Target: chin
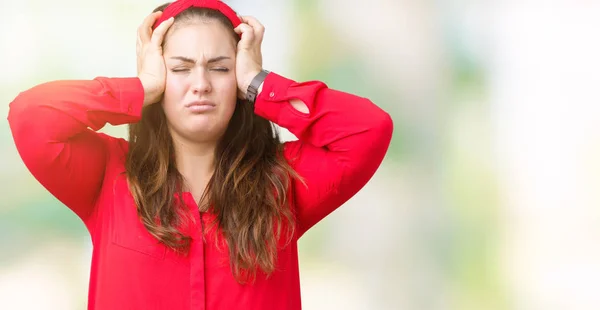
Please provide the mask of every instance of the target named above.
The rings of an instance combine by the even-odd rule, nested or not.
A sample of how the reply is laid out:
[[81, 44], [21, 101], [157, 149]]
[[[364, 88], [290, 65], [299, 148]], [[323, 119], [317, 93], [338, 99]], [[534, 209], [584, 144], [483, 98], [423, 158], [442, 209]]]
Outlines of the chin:
[[209, 124], [206, 122], [196, 122], [185, 127], [185, 131], [187, 136], [192, 140], [205, 141], [211, 140], [215, 140], [221, 135], [221, 131], [216, 124]]

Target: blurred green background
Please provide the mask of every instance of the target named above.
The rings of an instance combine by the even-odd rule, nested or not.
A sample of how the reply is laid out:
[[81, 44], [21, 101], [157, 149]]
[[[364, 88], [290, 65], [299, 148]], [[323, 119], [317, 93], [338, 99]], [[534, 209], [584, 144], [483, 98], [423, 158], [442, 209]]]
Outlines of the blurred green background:
[[[367, 97], [392, 115], [396, 127], [389, 153], [376, 175], [360, 193], [306, 234], [300, 244], [302, 294], [304, 309], [408, 309], [413, 310], [545, 309], [600, 309], [600, 257], [599, 166], [600, 144], [599, 43], [600, 5], [596, 2], [495, 1], [325, 0], [226, 0], [241, 15], [255, 15], [266, 27], [263, 52], [265, 68], [296, 80], [322, 80], [333, 88]], [[137, 26], [161, 1], [111, 0], [102, 1], [46, 0], [1, 1], [0, 109], [7, 115], [9, 103], [21, 91], [48, 80], [135, 76], [135, 43]], [[20, 160], [6, 121], [0, 126], [0, 183], [0, 309], [86, 309], [91, 244], [83, 224], [34, 180]], [[106, 127], [102, 131], [125, 137], [125, 127]], [[285, 140], [296, 139], [282, 128]]]

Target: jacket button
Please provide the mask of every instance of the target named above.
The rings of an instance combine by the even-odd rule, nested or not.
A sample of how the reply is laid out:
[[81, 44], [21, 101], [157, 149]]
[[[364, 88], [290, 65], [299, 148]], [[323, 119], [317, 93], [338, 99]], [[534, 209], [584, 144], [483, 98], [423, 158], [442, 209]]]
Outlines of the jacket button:
[[275, 95], [274, 91], [273, 93], [272, 91], [269, 95], [270, 98], [273, 98]]

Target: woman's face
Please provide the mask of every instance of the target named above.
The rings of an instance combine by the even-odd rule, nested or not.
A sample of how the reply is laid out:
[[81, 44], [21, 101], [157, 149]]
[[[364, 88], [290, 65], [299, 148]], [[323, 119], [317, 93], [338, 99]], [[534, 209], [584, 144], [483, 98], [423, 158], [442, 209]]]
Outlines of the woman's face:
[[174, 24], [165, 37], [164, 56], [166, 68], [166, 86], [162, 103], [171, 134], [190, 141], [199, 142], [208, 142], [217, 141], [225, 131], [235, 109], [237, 97], [237, 85], [235, 71], [236, 41], [229, 31], [218, 20], [199, 20], [181, 25]]

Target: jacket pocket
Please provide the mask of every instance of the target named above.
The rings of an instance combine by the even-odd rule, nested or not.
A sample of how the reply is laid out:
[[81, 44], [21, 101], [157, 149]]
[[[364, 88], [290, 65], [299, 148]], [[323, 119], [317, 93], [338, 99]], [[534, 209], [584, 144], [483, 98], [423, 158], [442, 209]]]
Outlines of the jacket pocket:
[[115, 245], [132, 251], [132, 253], [144, 254], [157, 259], [164, 259], [167, 247], [150, 234], [139, 218], [133, 197], [131, 195], [124, 177], [118, 177], [114, 185], [114, 201], [111, 221], [111, 242]]

